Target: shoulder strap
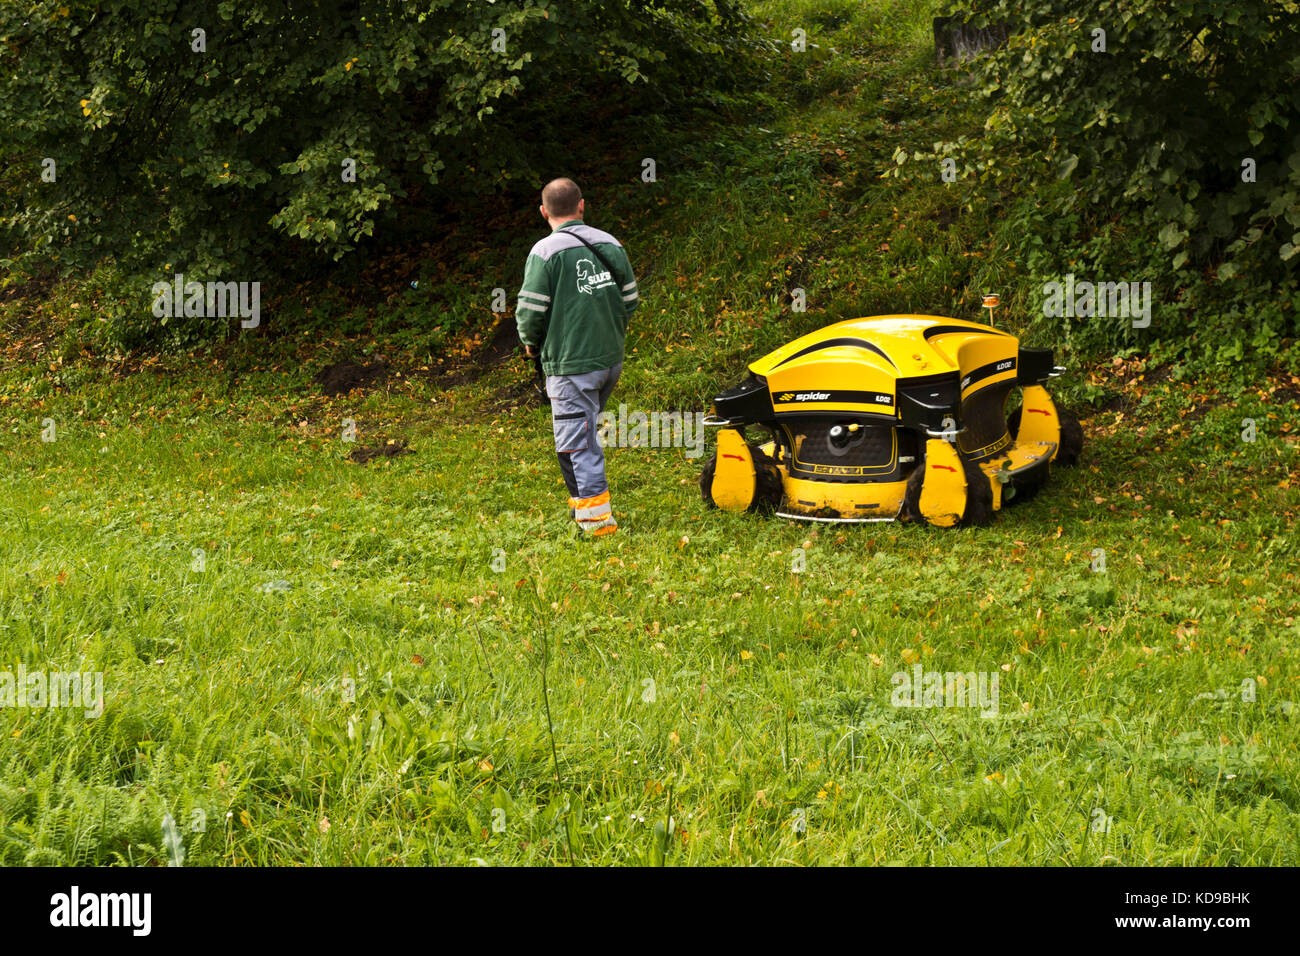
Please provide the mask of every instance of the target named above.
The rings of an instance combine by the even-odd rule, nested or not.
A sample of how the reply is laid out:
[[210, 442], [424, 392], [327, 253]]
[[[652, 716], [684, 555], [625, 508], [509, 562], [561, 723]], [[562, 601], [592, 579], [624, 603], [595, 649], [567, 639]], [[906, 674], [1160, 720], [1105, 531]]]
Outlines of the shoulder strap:
[[563, 230], [572, 235], [590, 249], [591, 251], [599, 260], [612, 277], [616, 276], [616, 271], [609, 262], [594, 246], [575, 231], [567, 230]]

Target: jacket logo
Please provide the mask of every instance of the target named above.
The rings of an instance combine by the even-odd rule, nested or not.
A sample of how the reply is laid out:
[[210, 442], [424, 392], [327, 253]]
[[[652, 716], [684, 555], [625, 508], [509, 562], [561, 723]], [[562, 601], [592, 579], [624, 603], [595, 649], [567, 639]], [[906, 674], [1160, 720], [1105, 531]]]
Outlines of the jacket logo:
[[596, 264], [589, 259], [584, 258], [577, 261], [577, 289], [579, 293], [591, 295], [594, 290], [613, 285], [612, 276], [608, 271], [598, 270]]

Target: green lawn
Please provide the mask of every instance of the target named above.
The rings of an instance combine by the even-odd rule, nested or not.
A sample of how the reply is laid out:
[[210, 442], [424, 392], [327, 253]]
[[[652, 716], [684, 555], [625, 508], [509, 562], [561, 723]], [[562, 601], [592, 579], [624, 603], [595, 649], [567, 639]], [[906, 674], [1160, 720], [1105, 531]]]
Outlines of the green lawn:
[[[163, 816], [176, 820], [188, 864], [420, 864], [1300, 864], [1295, 642], [1298, 626], [1296, 381], [1280, 374], [1249, 389], [1158, 376], [1137, 357], [1073, 369], [1064, 391], [1105, 404], [1085, 411], [1085, 454], [1033, 501], [1002, 513], [989, 528], [944, 531], [897, 524], [826, 527], [704, 511], [696, 483], [703, 461], [677, 449], [611, 448], [609, 470], [620, 534], [599, 542], [575, 541], [544, 410], [518, 402], [527, 374], [518, 360], [451, 389], [424, 373], [418, 347], [390, 356], [405, 373], [351, 395], [323, 399], [310, 376], [330, 359], [383, 344], [329, 333], [328, 322], [199, 358], [167, 358], [120, 376], [105, 362], [11, 361], [0, 375], [0, 670], [103, 672], [105, 710], [0, 707], [0, 863], [166, 863]], [[901, 142], [929, 143], [961, 118], [958, 92], [928, 67], [928, 4], [833, 4], [818, 20], [802, 2], [764, 6], [776, 26], [811, 24], [815, 60], [775, 64], [773, 86], [750, 114], [662, 141], [661, 184], [607, 186], [593, 221], [623, 236], [644, 279], [624, 380], [614, 398], [634, 409], [696, 411], [764, 350], [840, 315], [916, 310], [975, 317], [981, 290], [1002, 282], [1005, 322], [1023, 328], [1014, 272], [981, 222], [940, 223], [944, 189], [876, 178]], [[893, 675], [923, 670], [998, 675], [998, 707], [895, 708]], [[362, 446], [406, 439], [413, 453], [356, 465], [342, 436], [351, 418]], [[793, 315], [781, 297], [794, 284], [809, 289], [809, 312]], [[538, 237], [514, 226], [510, 264]]]

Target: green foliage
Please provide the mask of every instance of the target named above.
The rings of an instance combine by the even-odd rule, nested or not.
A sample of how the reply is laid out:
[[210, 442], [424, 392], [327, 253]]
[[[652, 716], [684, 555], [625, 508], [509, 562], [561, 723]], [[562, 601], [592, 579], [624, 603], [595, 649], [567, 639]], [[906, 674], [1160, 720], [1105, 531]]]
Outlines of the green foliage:
[[[952, 158], [968, 203], [1010, 209], [1012, 246], [1029, 257], [1036, 280], [1089, 271], [1106, 279], [1153, 280], [1160, 310], [1143, 339], [1119, 323], [1090, 325], [1081, 344], [1096, 351], [1154, 339], [1181, 343], [1186, 351], [1220, 360], [1249, 352], [1275, 358], [1280, 338], [1297, 331], [1295, 269], [1300, 253], [1300, 86], [1300, 5], [1292, 0], [1258, 0], [1226, 6], [1209, 0], [1115, 4], [1112, 0], [974, 0], [961, 5], [974, 25], [1009, 22], [1012, 32], [1008, 45], [975, 61], [976, 94], [985, 129], [936, 144], [934, 154], [898, 152], [896, 160]], [[1196, 331], [1214, 333], [1214, 342], [1196, 340]]]
[[[307, 9], [265, 0], [226, 2], [47, 0], [35, 4], [0, 4], [0, 175], [0, 254], [15, 264], [62, 273], [87, 272], [110, 258], [140, 286], [120, 317], [149, 315], [145, 295], [153, 281], [179, 271], [198, 281], [256, 278], [253, 272], [338, 260], [381, 231], [402, 204], [417, 210], [437, 209], [467, 195], [536, 188], [543, 177], [571, 164], [573, 132], [650, 107], [664, 109], [730, 86], [746, 74], [752, 42], [734, 0], [582, 0], [561, 5], [545, 0], [410, 3], [321, 1]], [[54, 182], [43, 179], [46, 159], [53, 160]]]

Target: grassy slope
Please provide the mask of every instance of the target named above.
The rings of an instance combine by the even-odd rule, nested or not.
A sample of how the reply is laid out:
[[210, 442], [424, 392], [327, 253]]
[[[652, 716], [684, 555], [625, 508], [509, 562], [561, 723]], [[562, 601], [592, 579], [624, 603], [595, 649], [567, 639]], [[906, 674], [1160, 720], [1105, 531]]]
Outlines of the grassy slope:
[[[238, 370], [172, 361], [122, 379], [94, 367], [12, 366], [0, 379], [3, 450], [0, 498], [0, 668], [104, 669], [108, 710], [96, 721], [71, 711], [1, 710], [0, 862], [159, 862], [163, 813], [182, 822], [192, 863], [656, 862], [665, 815], [674, 817], [669, 863], [1298, 863], [1295, 751], [1296, 599], [1294, 400], [1282, 381], [1237, 395], [1208, 383], [1147, 382], [1140, 358], [1093, 368], [1073, 378], [1114, 398], [1088, 421], [1084, 463], [987, 529], [946, 532], [899, 525], [820, 529], [701, 510], [695, 483], [701, 462], [675, 450], [611, 449], [608, 462], [621, 534], [592, 546], [573, 541], [544, 413], [509, 401], [525, 376], [517, 363], [450, 391], [417, 374], [347, 398], [318, 399], [309, 373], [349, 342], [309, 333], [256, 342], [230, 358]], [[776, 67], [766, 106], [689, 137], [650, 125], [628, 156], [656, 156], [662, 182], [603, 188], [592, 220], [623, 235], [646, 279], [626, 376], [615, 399], [641, 409], [698, 409], [761, 351], [839, 315], [915, 310], [974, 315], [980, 291], [1016, 281], [982, 224], [963, 216], [945, 228], [943, 187], [877, 179], [898, 144], [930, 143], [962, 118], [959, 94], [927, 69], [929, 4], [789, 4], [764, 6], [779, 34], [802, 25], [819, 47]], [[919, 661], [927, 670], [999, 672], [1000, 713], [892, 708], [890, 675]], [[356, 419], [362, 444], [406, 437], [416, 453], [362, 467], [344, 460], [343, 419]], [[510, 262], [520, 261], [536, 227], [512, 222]], [[791, 314], [782, 293], [795, 284], [809, 289], [809, 313]], [[1257, 420], [1258, 441], [1241, 441], [1242, 418]], [[38, 440], [43, 418], [56, 421], [57, 442]], [[1094, 549], [1105, 549], [1106, 573], [1090, 571]], [[207, 815], [205, 833], [188, 831], [195, 809]]]

